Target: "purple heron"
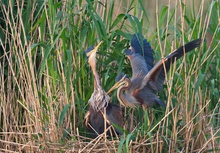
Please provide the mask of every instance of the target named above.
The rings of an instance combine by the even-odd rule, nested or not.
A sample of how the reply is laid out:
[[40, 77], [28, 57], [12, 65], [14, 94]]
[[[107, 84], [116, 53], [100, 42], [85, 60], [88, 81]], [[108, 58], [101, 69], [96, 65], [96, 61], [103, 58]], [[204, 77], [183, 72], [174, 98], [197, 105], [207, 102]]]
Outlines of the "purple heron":
[[159, 61], [154, 65], [154, 61], [151, 47], [147, 40], [143, 38], [143, 36], [139, 34], [134, 34], [132, 38], [130, 48], [125, 50], [126, 55], [130, 61], [132, 69], [132, 75], [131, 79], [127, 77], [123, 77], [117, 82], [115, 84], [107, 93], [109, 93], [115, 89], [118, 88], [117, 92], [117, 96], [120, 103], [125, 106], [134, 108], [140, 105], [145, 111], [149, 107], [159, 104], [160, 106], [165, 107], [166, 105], [154, 92], [158, 92], [162, 89], [165, 79], [165, 75], [169, 70], [173, 62], [177, 60], [185, 54], [199, 46], [201, 42], [201, 39], [194, 40], [180, 47], [172, 52], [167, 56]]
[[[84, 121], [86, 128], [90, 131], [95, 132], [96, 135], [101, 134], [111, 125], [114, 124], [118, 126], [123, 127], [124, 123], [123, 113], [122, 109], [119, 105], [111, 103], [110, 104], [110, 99], [109, 94], [108, 96], [103, 88], [102, 89], [101, 81], [98, 74], [96, 70], [96, 53], [98, 49], [101, 44], [101, 41], [95, 48], [93, 47], [88, 48], [85, 52], [86, 52], [86, 56], [88, 57], [88, 62], [91, 67], [93, 75], [94, 75], [94, 90], [88, 102], [89, 102], [90, 108], [89, 106], [89, 111], [86, 113]], [[118, 134], [122, 134], [121, 130], [117, 128], [113, 128], [117, 135]], [[114, 131], [112, 134], [115, 135]]]

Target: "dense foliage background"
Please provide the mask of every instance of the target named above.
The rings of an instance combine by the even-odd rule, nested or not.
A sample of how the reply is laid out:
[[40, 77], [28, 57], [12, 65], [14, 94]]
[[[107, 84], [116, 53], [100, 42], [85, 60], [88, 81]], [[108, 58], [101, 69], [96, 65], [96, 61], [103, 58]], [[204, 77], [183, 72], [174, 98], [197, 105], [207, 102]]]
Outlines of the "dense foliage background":
[[[122, 152], [204, 152], [218, 152], [220, 148], [220, 92], [220, 44], [220, 4], [219, 0], [165, 1], [160, 0], [152, 1], [130, 0], [125, 1], [103, 0], [98, 1], [88, 0], [49, 0], [45, 1], [41, 0], [1, 0], [0, 5], [0, 141], [0, 151], [42, 151], [46, 152], [54, 151], [87, 152], [91, 151]], [[97, 69], [102, 79], [103, 88], [107, 90], [113, 85], [116, 74], [123, 71], [131, 76], [131, 68], [128, 60], [124, 57], [123, 50], [129, 46], [129, 42], [133, 33], [142, 33], [150, 43], [154, 51], [155, 62], [168, 54], [176, 48], [194, 39], [200, 38], [204, 40], [200, 47], [175, 63], [167, 76], [163, 91], [159, 93], [160, 98], [167, 103], [166, 109], [156, 107], [149, 109], [148, 114], [140, 108], [135, 110], [125, 109], [131, 120], [128, 124], [133, 128], [124, 131], [124, 135], [119, 138], [106, 138], [104, 134], [94, 139], [89, 138], [83, 123], [84, 116], [88, 109], [88, 101], [93, 91], [93, 77], [84, 52], [87, 47], [104, 41], [98, 53], [98, 62]], [[117, 102], [115, 92], [112, 96], [112, 102]], [[151, 123], [150, 127], [146, 124], [149, 117]]]

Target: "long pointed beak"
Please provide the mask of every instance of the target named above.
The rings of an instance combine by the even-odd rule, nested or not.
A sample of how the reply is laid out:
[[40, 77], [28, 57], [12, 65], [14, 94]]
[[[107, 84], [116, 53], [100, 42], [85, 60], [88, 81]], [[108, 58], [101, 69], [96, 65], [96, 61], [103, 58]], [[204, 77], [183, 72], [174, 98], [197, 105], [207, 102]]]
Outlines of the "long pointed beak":
[[102, 43], [102, 40], [93, 50], [87, 53], [88, 58], [92, 53], [99, 51], [98, 50], [98, 49]]
[[108, 91], [107, 94], [109, 94], [114, 90], [120, 86], [120, 81], [116, 82]]
[[108, 90], [107, 94], [109, 94], [115, 89], [119, 87], [123, 84], [125, 80], [124, 80], [126, 77], [126, 75], [125, 75], [117, 82]]

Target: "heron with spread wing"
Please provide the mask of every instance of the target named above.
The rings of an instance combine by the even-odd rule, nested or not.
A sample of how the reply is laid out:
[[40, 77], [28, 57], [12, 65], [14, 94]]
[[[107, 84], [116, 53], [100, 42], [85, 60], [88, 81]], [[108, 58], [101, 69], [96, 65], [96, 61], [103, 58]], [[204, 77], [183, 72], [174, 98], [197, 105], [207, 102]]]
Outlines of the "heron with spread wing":
[[[89, 48], [85, 51], [88, 58], [88, 62], [91, 67], [93, 75], [94, 75], [94, 90], [88, 102], [89, 102], [90, 107], [88, 112], [86, 113], [84, 122], [87, 129], [96, 133], [96, 135], [103, 133], [106, 127], [107, 129], [112, 123], [121, 127], [123, 127], [124, 123], [123, 113], [121, 108], [120, 106], [116, 104], [110, 103], [110, 97], [106, 93], [102, 87], [100, 78], [96, 70], [96, 53], [98, 49], [101, 44], [101, 42], [95, 47], [96, 48], [92, 47]], [[118, 128], [114, 128], [116, 134], [122, 134], [122, 133]]]
[[134, 34], [132, 38], [130, 48], [125, 50], [126, 55], [130, 61], [132, 69], [132, 75], [131, 79], [125, 76], [120, 79], [107, 93], [109, 93], [115, 89], [118, 88], [117, 92], [117, 96], [120, 103], [125, 106], [134, 108], [140, 105], [142, 106], [144, 110], [150, 107], [158, 104], [163, 107], [166, 107], [165, 103], [161, 100], [159, 98], [155, 93], [160, 91], [162, 89], [165, 78], [165, 74], [169, 71], [170, 67], [175, 60], [177, 60], [185, 54], [199, 46], [201, 42], [201, 38], [190, 42], [170, 53], [169, 55], [162, 59], [154, 65], [154, 61], [151, 46], [143, 36], [139, 34]]

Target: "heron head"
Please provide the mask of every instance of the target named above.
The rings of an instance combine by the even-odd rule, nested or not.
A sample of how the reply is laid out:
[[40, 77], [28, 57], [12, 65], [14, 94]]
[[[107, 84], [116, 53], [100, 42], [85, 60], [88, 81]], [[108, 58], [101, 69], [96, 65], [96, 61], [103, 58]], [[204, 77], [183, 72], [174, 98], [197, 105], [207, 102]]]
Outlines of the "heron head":
[[112, 88], [108, 90], [107, 94], [111, 93], [114, 89], [116, 89], [125, 84], [128, 82], [128, 78], [127, 75], [125, 75], [111, 87]]
[[94, 46], [87, 48], [89, 49], [85, 50], [86, 56], [88, 57], [88, 61], [91, 66], [91, 67], [95, 67], [96, 63], [96, 52], [97, 52], [99, 47], [102, 43], [101, 41], [96, 47], [92, 47]]
[[86, 55], [88, 58], [92, 55], [98, 51], [98, 49], [102, 43], [101, 41], [96, 47], [92, 46], [90, 47], [86, 50], [85, 51]]

